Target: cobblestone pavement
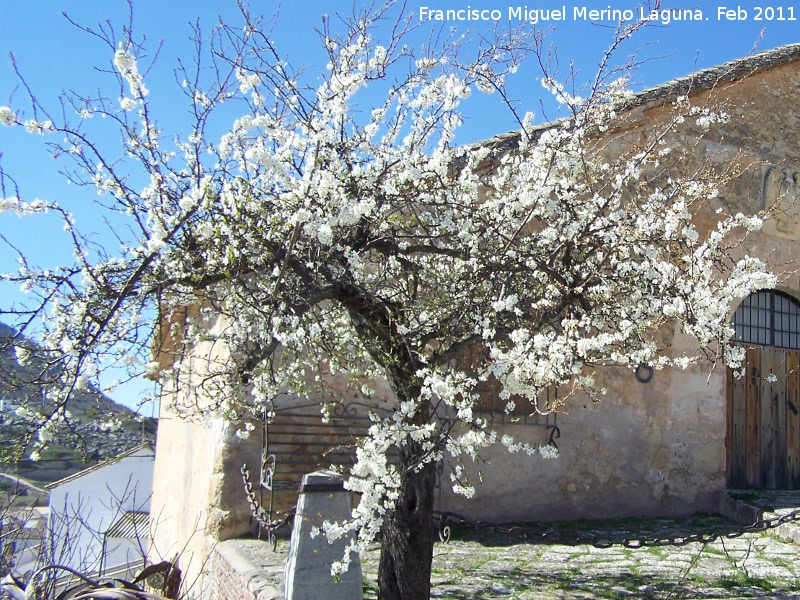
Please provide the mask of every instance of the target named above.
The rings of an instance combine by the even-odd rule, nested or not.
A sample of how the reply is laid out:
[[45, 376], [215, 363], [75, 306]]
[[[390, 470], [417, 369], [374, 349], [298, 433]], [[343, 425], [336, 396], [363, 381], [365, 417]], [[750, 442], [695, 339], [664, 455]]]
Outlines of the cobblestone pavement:
[[[697, 533], [733, 533], [741, 526], [718, 516], [696, 516], [682, 519], [658, 519], [523, 525], [501, 528], [454, 528], [450, 543], [437, 543], [434, 552], [431, 598], [443, 599], [506, 598], [548, 600], [619, 598], [675, 599], [680, 598], [749, 598], [800, 599], [800, 547], [783, 538], [786, 525], [778, 532], [749, 533], [734, 539], [723, 537], [708, 544], [691, 543], [681, 547], [668, 546], [632, 549], [618, 543], [604, 549], [579, 541], [592, 539], [599, 542], [637, 538], [651, 539], [668, 536], [686, 536]], [[366, 586], [365, 598], [375, 598], [378, 551], [376, 546], [362, 557]]]

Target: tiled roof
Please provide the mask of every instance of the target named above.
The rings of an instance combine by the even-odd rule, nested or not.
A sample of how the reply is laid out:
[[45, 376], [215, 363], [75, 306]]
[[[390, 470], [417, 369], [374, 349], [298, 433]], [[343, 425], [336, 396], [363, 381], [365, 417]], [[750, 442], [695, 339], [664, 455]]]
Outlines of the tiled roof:
[[774, 49], [761, 52], [713, 67], [698, 71], [689, 75], [664, 83], [636, 94], [632, 102], [632, 106], [640, 106], [655, 101], [665, 101], [677, 96], [710, 89], [719, 84], [744, 78], [755, 73], [793, 62], [800, 59], [800, 43], [778, 47]]
[[3, 537], [16, 540], [31, 539], [41, 539], [45, 531], [47, 519], [46, 513], [42, 513], [39, 509], [33, 508], [21, 508], [7, 507], [4, 513], [0, 518], [2, 521]]

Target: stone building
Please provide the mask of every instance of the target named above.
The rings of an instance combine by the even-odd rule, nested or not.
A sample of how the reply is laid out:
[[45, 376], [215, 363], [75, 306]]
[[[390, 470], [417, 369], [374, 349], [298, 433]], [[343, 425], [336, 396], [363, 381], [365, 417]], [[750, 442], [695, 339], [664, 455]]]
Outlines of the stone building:
[[[637, 95], [625, 114], [627, 128], [643, 127], [665, 116], [668, 102], [681, 94], [700, 104], [711, 98], [724, 103], [731, 120], [713, 125], [696, 147], [712, 161], [743, 161], [747, 170], [722, 194], [746, 213], [774, 207], [776, 216], [740, 250], [760, 257], [782, 275], [778, 290], [760, 292], [729, 308], [740, 340], [750, 346], [745, 378], [736, 378], [729, 370], [701, 365], [686, 370], [609, 369], [601, 375], [609, 394], [601, 403], [573, 399], [557, 417], [516, 420], [486, 413], [520, 440], [536, 444], [555, 442], [561, 452], [557, 462], [534, 460], [496, 448], [486, 454], [492, 465], [469, 501], [441, 486], [437, 509], [492, 521], [664, 516], [715, 510], [724, 490], [736, 488], [800, 488], [800, 281], [790, 262], [797, 256], [800, 228], [800, 44], [768, 51], [676, 80]], [[195, 424], [163, 411], [160, 417], [152, 503], [153, 553], [169, 559], [177, 553], [190, 582], [201, 575], [215, 542], [252, 532], [254, 526], [239, 470], [244, 462], [258, 480], [262, 439], [239, 440], [234, 427], [221, 421]], [[356, 397], [330, 428], [324, 428], [317, 415], [298, 405], [277, 416], [268, 433], [268, 453], [276, 455], [273, 486], [277, 503], [289, 504], [301, 472], [314, 470], [320, 450], [357, 433], [363, 422]], [[205, 361], [224, 360], [225, 350], [210, 345], [197, 347], [192, 360], [200, 373]], [[205, 403], [205, 399], [166, 387], [162, 393], [177, 404]], [[692, 348], [692, 338], [665, 333], [674, 349]]]

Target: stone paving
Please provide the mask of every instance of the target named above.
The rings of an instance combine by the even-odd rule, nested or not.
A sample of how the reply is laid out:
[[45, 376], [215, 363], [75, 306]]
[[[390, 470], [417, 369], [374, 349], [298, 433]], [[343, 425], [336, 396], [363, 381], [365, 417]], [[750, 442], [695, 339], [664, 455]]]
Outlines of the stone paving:
[[[684, 518], [525, 524], [501, 527], [454, 527], [449, 543], [436, 543], [434, 550], [431, 597], [440, 600], [502, 598], [525, 600], [586, 600], [635, 598], [669, 600], [681, 598], [720, 599], [758, 598], [779, 600], [800, 599], [800, 521], [780, 528], [728, 538], [742, 528], [740, 524], [720, 516], [701, 515]], [[276, 554], [266, 544], [255, 540], [232, 540], [222, 544], [235, 544], [264, 587], [276, 591], [257, 598], [282, 598], [282, 574], [288, 542], [282, 539]], [[743, 499], [766, 517], [789, 512], [800, 505], [800, 494], [755, 496], [747, 492], [741, 494]], [[720, 534], [720, 538], [707, 544], [697, 542], [681, 546], [629, 548], [619, 543], [623, 540], [680, 537], [713, 532]], [[366, 599], [375, 598], [379, 548], [376, 544], [362, 556]], [[601, 543], [616, 542], [609, 547], [596, 547], [591, 541]]]
[[[448, 599], [504, 598], [549, 600], [619, 598], [761, 598], [800, 599], [800, 547], [771, 533], [749, 533], [735, 539], [722, 538], [707, 544], [693, 543], [680, 547], [651, 547], [632, 549], [619, 544], [600, 549], [589, 543], [577, 544], [575, 540], [596, 539], [600, 541], [687, 535], [715, 531], [723, 534], [735, 532], [740, 526], [719, 516], [696, 516], [682, 519], [636, 520], [529, 525], [498, 531], [487, 529], [456, 529], [449, 543], [435, 545], [432, 580], [432, 598]], [[366, 586], [365, 598], [374, 598], [379, 549], [375, 547], [362, 557]]]

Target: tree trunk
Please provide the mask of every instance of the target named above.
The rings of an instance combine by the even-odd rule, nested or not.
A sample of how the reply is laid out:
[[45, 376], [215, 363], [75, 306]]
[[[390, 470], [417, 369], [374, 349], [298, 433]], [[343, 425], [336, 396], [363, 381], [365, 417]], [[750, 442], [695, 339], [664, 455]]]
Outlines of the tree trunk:
[[430, 596], [430, 584], [434, 537], [433, 516], [435, 476], [435, 463], [428, 463], [418, 470], [409, 467], [406, 461], [401, 461], [401, 491], [394, 510], [386, 516], [382, 529], [382, 545], [378, 576], [379, 600], [428, 600]]

